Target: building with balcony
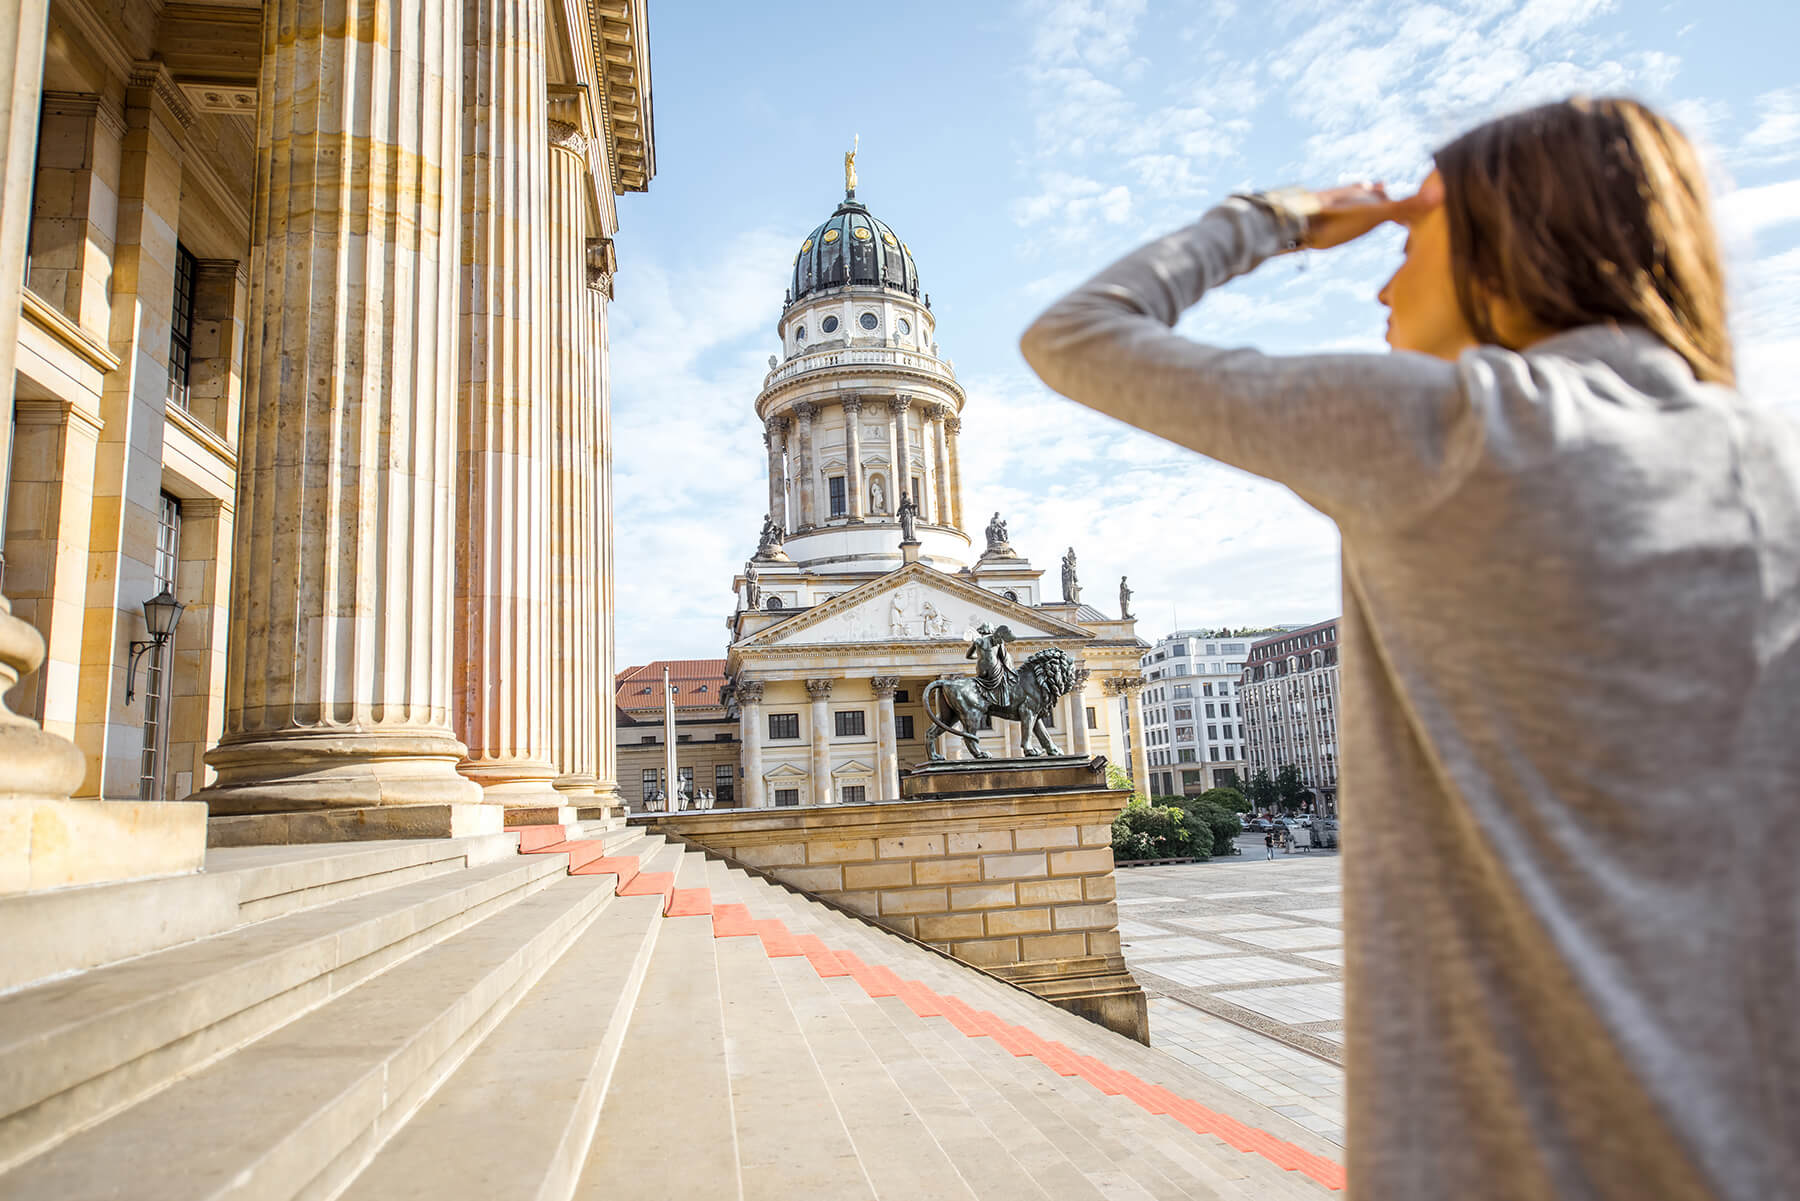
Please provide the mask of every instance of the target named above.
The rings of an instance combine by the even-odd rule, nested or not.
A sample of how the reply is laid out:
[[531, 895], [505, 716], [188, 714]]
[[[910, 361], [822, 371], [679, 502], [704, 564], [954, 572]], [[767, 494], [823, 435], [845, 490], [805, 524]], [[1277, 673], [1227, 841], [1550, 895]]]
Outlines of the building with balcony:
[[1266, 770], [1273, 776], [1286, 764], [1295, 764], [1311, 794], [1310, 804], [1326, 815], [1335, 815], [1338, 784], [1338, 755], [1339, 669], [1338, 618], [1290, 630], [1253, 642], [1243, 668], [1238, 700], [1243, 709], [1249, 773]]
[[1196, 795], [1211, 788], [1236, 784], [1244, 773], [1245, 734], [1238, 690], [1246, 657], [1256, 633], [1223, 629], [1195, 628], [1174, 631], [1157, 642], [1140, 660], [1146, 682], [1143, 699], [1145, 741], [1153, 795], [1171, 796]]

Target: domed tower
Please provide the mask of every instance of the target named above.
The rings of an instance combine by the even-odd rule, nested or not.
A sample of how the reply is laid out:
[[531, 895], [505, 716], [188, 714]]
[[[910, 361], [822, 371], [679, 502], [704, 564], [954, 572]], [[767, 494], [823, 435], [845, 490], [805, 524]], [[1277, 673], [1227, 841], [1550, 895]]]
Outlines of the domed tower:
[[902, 562], [898, 509], [902, 493], [910, 494], [918, 507], [916, 530], [921, 560], [951, 572], [969, 563], [970, 540], [964, 526], [957, 441], [964, 396], [950, 363], [936, 354], [934, 317], [907, 244], [856, 198], [853, 156], [846, 161], [846, 195], [831, 216], [806, 236], [799, 249], [777, 329], [782, 345], [755, 403], [768, 446], [770, 514], [786, 530], [786, 554], [800, 567], [819, 575], [864, 577], [893, 569]]

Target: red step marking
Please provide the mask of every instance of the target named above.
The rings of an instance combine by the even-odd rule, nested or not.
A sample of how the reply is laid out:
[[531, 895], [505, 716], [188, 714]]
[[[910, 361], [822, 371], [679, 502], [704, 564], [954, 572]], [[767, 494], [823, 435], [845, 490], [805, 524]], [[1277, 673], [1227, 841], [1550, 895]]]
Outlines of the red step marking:
[[562, 843], [565, 839], [565, 829], [561, 825], [508, 827], [509, 831], [516, 830], [520, 836], [520, 852], [525, 853], [535, 853], [554, 845]]
[[801, 952], [793, 936], [782, 921], [775, 919], [766, 919], [753, 922], [766, 954], [772, 958], [799, 956]]
[[712, 909], [710, 890], [706, 888], [692, 888], [688, 889], [674, 889], [665, 911], [665, 916], [672, 917], [698, 916], [711, 915]]
[[719, 904], [713, 908], [714, 938], [723, 938], [749, 936], [756, 933], [749, 916], [748, 907], [742, 904]]
[[822, 977], [843, 977], [851, 974], [848, 968], [844, 966], [837, 954], [830, 951], [802, 951], [818, 975]]
[[603, 875], [610, 874], [618, 877], [620, 887], [617, 890], [620, 895], [632, 895], [625, 892], [625, 885], [639, 874], [639, 860], [637, 856], [628, 855], [613, 857], [600, 857], [590, 861], [578, 869], [572, 870], [571, 874], [580, 875]]
[[673, 890], [675, 876], [673, 872], [636, 873], [629, 881], [622, 878], [616, 894], [622, 896], [653, 895], [660, 893], [667, 897]]

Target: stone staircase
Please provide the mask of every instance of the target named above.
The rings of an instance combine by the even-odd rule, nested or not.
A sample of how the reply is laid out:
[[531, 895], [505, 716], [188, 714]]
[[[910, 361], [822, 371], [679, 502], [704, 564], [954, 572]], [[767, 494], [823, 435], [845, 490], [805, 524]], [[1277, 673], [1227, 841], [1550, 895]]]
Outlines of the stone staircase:
[[[221, 929], [196, 937], [142, 932], [140, 953], [97, 964], [90, 943], [27, 946], [35, 976], [0, 997], [0, 1197], [11, 1199], [516, 1198], [1293, 1198], [1341, 1188], [1343, 1174], [1314, 1135], [1159, 1054], [947, 958], [700, 854], [614, 822], [531, 828], [479, 839], [213, 851], [207, 872]], [[30, 914], [49, 930], [72, 930], [103, 908], [92, 889], [33, 897]], [[23, 910], [0, 912], [9, 947]], [[126, 885], [152, 911], [156, 889]]]

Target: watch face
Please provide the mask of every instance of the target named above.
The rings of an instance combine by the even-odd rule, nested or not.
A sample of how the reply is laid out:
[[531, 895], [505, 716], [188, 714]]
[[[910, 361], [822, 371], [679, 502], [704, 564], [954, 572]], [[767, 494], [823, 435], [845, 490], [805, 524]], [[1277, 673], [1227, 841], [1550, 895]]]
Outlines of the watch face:
[[878, 316], [871, 312], [864, 312], [859, 319], [859, 323], [864, 330], [871, 331], [877, 329], [880, 323]]
[[839, 319], [835, 316], [826, 316], [821, 323], [822, 332], [829, 334], [835, 332], [839, 325]]
[[897, 323], [898, 332], [903, 335], [910, 334], [911, 330], [910, 322], [904, 318], [900, 318]]

